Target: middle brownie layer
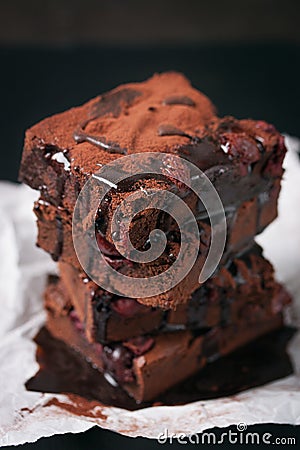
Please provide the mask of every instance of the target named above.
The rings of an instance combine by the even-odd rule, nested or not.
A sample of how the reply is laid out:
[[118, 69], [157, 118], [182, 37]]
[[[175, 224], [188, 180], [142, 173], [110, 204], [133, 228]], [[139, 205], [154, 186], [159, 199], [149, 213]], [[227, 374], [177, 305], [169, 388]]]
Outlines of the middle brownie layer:
[[261, 249], [256, 244], [252, 249], [239, 258], [235, 258], [226, 267], [222, 267], [216, 274], [192, 294], [191, 298], [187, 303], [179, 305], [175, 310], [165, 310], [142, 305], [134, 299], [119, 297], [101, 289], [82, 272], [66, 263], [60, 263], [60, 281], [58, 285], [61, 295], [55, 306], [59, 314], [64, 310], [68, 311], [73, 307], [84, 328], [86, 336], [90, 342], [104, 342], [119, 341], [141, 335], [141, 334], [189, 329], [209, 328], [219, 325], [228, 325], [242, 318], [251, 323], [263, 319], [276, 312], [281, 311], [284, 305], [288, 303], [290, 299], [284, 288], [274, 280], [272, 265], [261, 255]]
[[[235, 208], [226, 211], [227, 227], [227, 239], [225, 251], [221, 262], [223, 266], [235, 253], [243, 251], [252, 245], [254, 236], [261, 231], [277, 216], [277, 199], [279, 188], [279, 183], [274, 185], [269, 194], [269, 200], [263, 207], [258, 197], [243, 203]], [[67, 263], [81, 271], [81, 266], [78, 260], [74, 249], [72, 235], [72, 218], [63, 210], [40, 200], [36, 203], [35, 211], [37, 215], [39, 232], [38, 239], [38, 245], [52, 255], [54, 259]], [[105, 240], [103, 236], [96, 233], [98, 244], [105, 260], [116, 270], [130, 277], [139, 277], [150, 278], [167, 270], [175, 261], [180, 248], [180, 237], [174, 229], [166, 230], [168, 242], [164, 254], [154, 262], [147, 264], [136, 264], [121, 257], [112, 244]], [[200, 219], [198, 223], [200, 232], [200, 247], [198, 257], [193, 268], [187, 276], [171, 290], [155, 297], [138, 298], [138, 292], [136, 296], [140, 303], [149, 306], [158, 306], [166, 309], [173, 308], [177, 305], [185, 303], [199, 286], [198, 279], [199, 274], [207, 257], [210, 245], [210, 227], [209, 220]], [[101, 272], [101, 266], [94, 267], [96, 259], [87, 255], [89, 271]]]

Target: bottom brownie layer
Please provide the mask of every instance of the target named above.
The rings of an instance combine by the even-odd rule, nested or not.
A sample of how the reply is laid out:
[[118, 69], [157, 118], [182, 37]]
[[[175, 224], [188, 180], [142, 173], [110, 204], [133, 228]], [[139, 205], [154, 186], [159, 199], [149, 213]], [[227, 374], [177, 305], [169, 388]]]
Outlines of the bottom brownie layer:
[[[121, 388], [112, 386], [99, 371], [95, 369], [82, 358], [80, 354], [60, 340], [53, 338], [45, 328], [41, 329], [35, 339], [37, 346], [36, 356], [39, 367], [38, 371], [26, 384], [26, 388], [30, 391], [68, 395], [72, 409], [72, 413], [90, 416], [92, 408], [96, 405], [105, 405], [134, 410], [155, 405], [175, 405], [235, 395], [244, 390], [260, 386], [287, 376], [293, 373], [293, 367], [286, 351], [287, 345], [296, 330], [287, 327], [283, 327], [265, 335], [227, 355], [207, 365], [193, 376], [176, 385], [151, 402], [138, 403]], [[59, 402], [58, 398], [53, 400]]]
[[283, 323], [281, 314], [277, 314], [269, 319], [250, 326], [242, 321], [237, 324], [224, 327], [216, 327], [204, 334], [197, 335], [188, 331], [182, 331], [162, 334], [152, 337], [145, 336], [110, 347], [99, 344], [90, 344], [86, 339], [78, 324], [68, 316], [53, 316], [49, 311], [48, 315], [47, 328], [54, 337], [66, 343], [83, 356], [94, 367], [105, 373], [107, 380], [116, 385], [121, 385], [137, 402], [150, 401], [168, 389], [194, 374], [209, 362], [217, 359], [250, 342], [258, 337], [281, 327]]

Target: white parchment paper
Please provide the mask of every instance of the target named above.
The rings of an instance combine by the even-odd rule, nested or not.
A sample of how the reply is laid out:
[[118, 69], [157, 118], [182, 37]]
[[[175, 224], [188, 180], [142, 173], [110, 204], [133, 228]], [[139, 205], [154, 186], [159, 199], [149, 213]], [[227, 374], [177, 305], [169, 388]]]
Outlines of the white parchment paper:
[[[27, 442], [33, 442], [40, 438], [57, 434], [82, 432], [96, 425], [130, 436], [140, 436], [155, 438], [167, 429], [169, 433], [196, 433], [215, 426], [222, 427], [243, 422], [249, 424], [269, 422], [278, 423], [300, 424], [300, 336], [298, 332], [289, 347], [296, 371], [294, 375], [258, 388], [230, 397], [171, 407], [159, 406], [132, 412], [114, 407], [101, 407], [103, 418], [79, 417], [55, 406], [43, 407], [54, 395], [27, 392], [23, 384], [39, 370], [35, 358], [35, 346], [32, 339], [45, 320], [41, 295], [47, 274], [55, 271], [55, 266], [48, 255], [35, 247], [36, 229], [32, 206], [37, 194], [26, 187], [2, 182], [0, 186], [0, 295], [1, 302], [0, 317], [0, 446], [21, 444]], [[286, 168], [279, 205], [279, 217], [257, 240], [265, 249], [265, 256], [271, 260], [275, 267], [278, 279], [286, 284], [295, 299], [291, 314], [294, 325], [298, 322], [300, 306], [300, 165], [296, 150], [299, 146], [299, 140], [287, 138], [289, 151], [285, 161]], [[67, 402], [71, 400], [61, 395], [54, 396]]]

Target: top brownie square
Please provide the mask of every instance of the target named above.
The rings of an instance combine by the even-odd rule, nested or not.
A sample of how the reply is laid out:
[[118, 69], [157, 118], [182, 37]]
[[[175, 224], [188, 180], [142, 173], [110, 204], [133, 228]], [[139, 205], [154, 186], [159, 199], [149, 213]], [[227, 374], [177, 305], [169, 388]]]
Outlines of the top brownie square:
[[[25, 143], [20, 172], [20, 180], [26, 183], [33, 188], [40, 190], [44, 199], [55, 205], [63, 206], [72, 211], [79, 192], [87, 179], [102, 166], [125, 154], [145, 152], [164, 152], [178, 155], [192, 162], [207, 174], [217, 189], [225, 204], [238, 199], [244, 200], [265, 189], [268, 181], [282, 174], [282, 162], [285, 152], [283, 139], [273, 126], [262, 121], [246, 120], [238, 120], [231, 117], [218, 118], [213, 105], [207, 97], [192, 87], [187, 79], [179, 73], [162, 73], [154, 76], [145, 82], [128, 84], [117, 88], [90, 101], [82, 106], [74, 108], [46, 119], [35, 125], [26, 132]], [[233, 182], [235, 178], [239, 186], [239, 191], [233, 191], [228, 184], [228, 178]], [[230, 192], [225, 192], [227, 186]]]

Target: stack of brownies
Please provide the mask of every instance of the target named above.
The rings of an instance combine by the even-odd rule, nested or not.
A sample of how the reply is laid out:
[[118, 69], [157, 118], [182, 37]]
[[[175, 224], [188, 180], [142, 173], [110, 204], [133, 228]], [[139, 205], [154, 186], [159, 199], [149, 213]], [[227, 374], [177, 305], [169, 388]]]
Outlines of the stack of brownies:
[[[276, 218], [283, 160], [286, 150], [283, 138], [274, 127], [263, 121], [239, 120], [232, 117], [217, 118], [214, 107], [208, 98], [193, 88], [185, 77], [177, 73], [162, 73], [144, 82], [124, 85], [85, 104], [44, 120], [27, 131], [20, 175], [20, 179], [41, 193], [34, 207], [38, 226], [38, 244], [58, 262], [60, 276], [50, 276], [45, 294], [45, 305], [47, 312], [47, 328], [54, 337], [64, 341], [104, 375], [112, 385], [120, 386], [138, 402], [158, 399], [161, 393], [194, 374], [208, 363], [283, 325], [283, 309], [291, 301], [285, 290], [274, 278], [272, 265], [262, 256], [262, 252], [253, 238]], [[94, 226], [98, 247], [107, 263], [117, 271], [128, 276], [149, 277], [162, 273], [173, 264], [181, 246], [181, 235], [175, 222], [165, 213], [153, 208], [137, 215], [130, 228], [130, 240], [137, 250], [147, 250], [149, 233], [158, 228], [166, 232], [167, 242], [164, 253], [155, 262], [139, 263], [128, 260], [119, 253], [112, 238], [111, 221], [115, 210], [130, 193], [154, 188], [173, 191], [186, 202], [197, 220], [200, 238], [198, 256], [194, 267], [181, 282], [168, 291], [152, 297], [128, 298], [114, 294], [100, 287], [84, 272], [75, 252], [72, 236], [72, 219], [77, 198], [86, 181], [103, 166], [123, 156], [143, 152], [155, 152], [171, 154], [165, 159], [164, 176], [129, 177], [125, 183], [112, 187], [99, 205]], [[183, 184], [176, 182], [176, 171], [182, 170], [171, 156], [177, 155], [193, 163], [205, 173], [218, 192], [224, 206], [227, 224], [226, 246], [220, 264], [212, 277], [200, 286], [198, 276], [210, 249], [211, 225], [203, 206]], [[121, 231], [117, 239], [121, 246], [124, 238]], [[101, 272], [101, 264], [92, 270]]]

